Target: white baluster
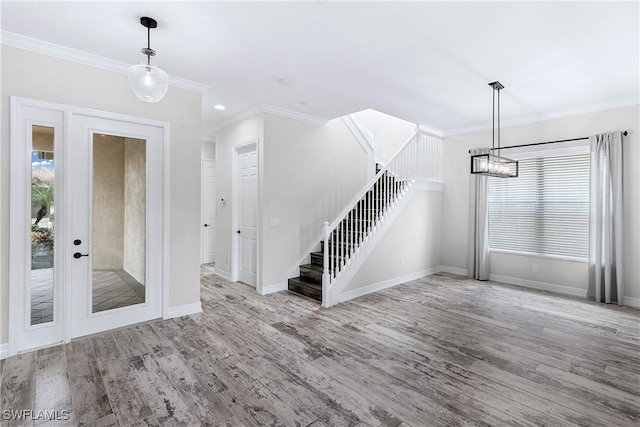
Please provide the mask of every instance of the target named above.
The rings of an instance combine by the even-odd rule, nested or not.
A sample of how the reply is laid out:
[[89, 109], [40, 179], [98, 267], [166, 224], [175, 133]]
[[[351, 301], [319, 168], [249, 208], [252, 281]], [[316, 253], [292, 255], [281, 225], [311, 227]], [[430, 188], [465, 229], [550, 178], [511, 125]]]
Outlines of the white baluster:
[[326, 220], [323, 225], [324, 246], [323, 263], [322, 288], [322, 304], [325, 308], [330, 306], [330, 297], [329, 292], [330, 287], [329, 285], [330, 281], [329, 268], [330, 232], [329, 228], [329, 224]]
[[337, 258], [336, 244], [339, 226], [339, 223], [336, 228], [332, 233], [332, 247], [331, 249], [332, 253], [332, 257], [330, 261], [332, 265], [331, 273], [331, 277], [332, 285], [335, 281], [335, 279], [337, 275], [337, 262], [338, 256]]
[[351, 247], [350, 243], [351, 241], [351, 237], [353, 233], [353, 210], [348, 211], [348, 217], [349, 219], [346, 237], [345, 244], [347, 252], [347, 257], [350, 261], [351, 257]]

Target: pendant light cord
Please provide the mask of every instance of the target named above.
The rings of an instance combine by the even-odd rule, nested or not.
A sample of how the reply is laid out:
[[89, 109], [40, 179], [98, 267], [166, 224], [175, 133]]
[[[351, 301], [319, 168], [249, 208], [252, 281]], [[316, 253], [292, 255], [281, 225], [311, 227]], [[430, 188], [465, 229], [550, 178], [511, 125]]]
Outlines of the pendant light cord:
[[497, 113], [498, 119], [497, 117], [498, 133], [498, 156], [500, 156], [501, 138], [500, 113], [500, 88], [498, 88], [497, 91], [498, 92], [497, 97]]
[[495, 149], [495, 87], [493, 88], [492, 109], [492, 153]]
[[[148, 35], [148, 48], [147, 46], [148, 52], [150, 52], [150, 27], [147, 27]], [[147, 65], [150, 66], [150, 54], [151, 53], [147, 53]]]

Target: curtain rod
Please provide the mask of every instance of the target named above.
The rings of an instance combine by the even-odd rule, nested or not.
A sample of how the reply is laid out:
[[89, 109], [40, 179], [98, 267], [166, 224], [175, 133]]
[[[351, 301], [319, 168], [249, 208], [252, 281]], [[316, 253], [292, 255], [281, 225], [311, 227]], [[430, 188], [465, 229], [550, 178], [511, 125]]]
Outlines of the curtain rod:
[[[508, 149], [519, 148], [525, 147], [542, 145], [559, 143], [583, 140], [588, 140], [590, 137], [583, 137], [579, 138], [561, 140], [545, 142], [526, 144], [519, 145], [513, 146], [502, 147], [499, 149], [500, 151]], [[625, 136], [629, 135], [626, 130], [621, 133]], [[491, 151], [498, 151], [497, 147], [496, 149], [491, 149]], [[468, 151], [471, 153], [471, 150]]]

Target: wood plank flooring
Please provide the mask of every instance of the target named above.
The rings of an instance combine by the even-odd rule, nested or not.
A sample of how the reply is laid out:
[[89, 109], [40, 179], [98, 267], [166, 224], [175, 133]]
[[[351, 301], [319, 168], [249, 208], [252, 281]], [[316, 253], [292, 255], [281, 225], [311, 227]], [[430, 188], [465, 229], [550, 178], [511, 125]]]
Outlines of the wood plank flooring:
[[4, 359], [1, 370], [2, 410], [67, 411], [69, 420], [8, 421], [2, 411], [2, 425], [171, 426], [445, 426], [640, 426], [640, 311], [627, 309], [446, 274], [438, 274], [357, 299], [326, 310], [311, 301], [285, 292], [262, 297], [243, 284], [229, 283], [203, 269], [202, 290], [203, 314], [166, 321], [156, 321], [101, 334], [65, 345]]

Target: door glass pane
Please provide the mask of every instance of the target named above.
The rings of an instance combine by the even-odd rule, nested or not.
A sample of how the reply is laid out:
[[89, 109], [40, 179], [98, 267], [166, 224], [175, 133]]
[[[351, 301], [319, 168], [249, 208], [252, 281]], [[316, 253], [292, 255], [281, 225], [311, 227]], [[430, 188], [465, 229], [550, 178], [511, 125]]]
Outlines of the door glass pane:
[[96, 134], [93, 141], [92, 242], [92, 313], [124, 307], [145, 302], [146, 244], [146, 141], [143, 140]]
[[55, 216], [54, 201], [55, 168], [54, 149], [54, 127], [32, 126], [31, 175], [31, 228], [30, 232], [31, 246], [30, 312], [31, 325], [53, 322], [54, 304], [54, 223]]

